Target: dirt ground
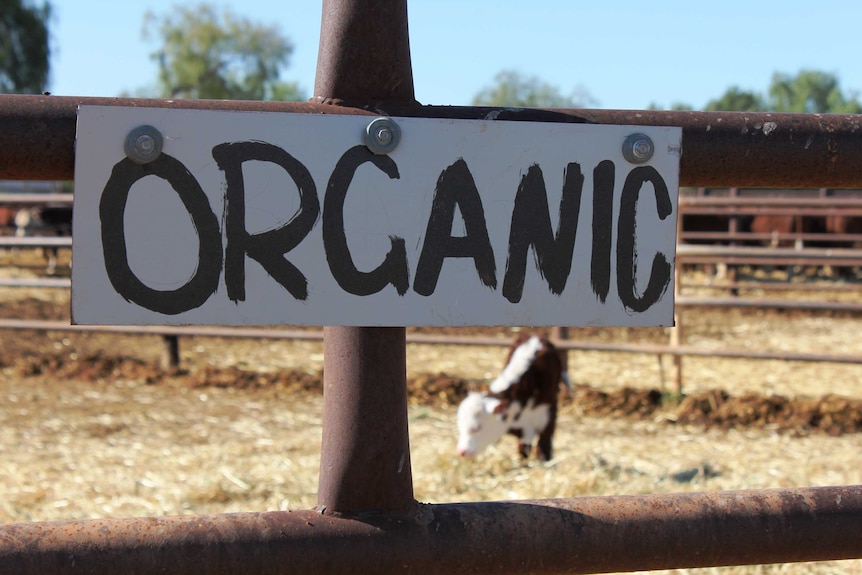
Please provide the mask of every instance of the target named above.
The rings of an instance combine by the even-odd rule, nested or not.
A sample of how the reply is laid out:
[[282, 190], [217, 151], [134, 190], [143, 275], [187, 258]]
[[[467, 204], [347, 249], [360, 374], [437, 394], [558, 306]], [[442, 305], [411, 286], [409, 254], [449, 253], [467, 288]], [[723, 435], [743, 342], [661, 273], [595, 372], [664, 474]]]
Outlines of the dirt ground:
[[[308, 508], [315, 504], [320, 443], [323, 351], [320, 342], [191, 338], [181, 339], [181, 369], [167, 374], [156, 367], [162, 345], [159, 337], [0, 330], [0, 522]], [[685, 358], [685, 396], [673, 397], [663, 385], [670, 365], [652, 355], [570, 351], [569, 364], [575, 390], [563, 397], [553, 462], [541, 463], [515, 458], [515, 446], [505, 439], [474, 460], [462, 460], [454, 454], [454, 408], [467, 389], [500, 370], [505, 351], [500, 348], [409, 345], [411, 452], [415, 494], [420, 501], [443, 502], [827, 485], [862, 484], [862, 365]], [[702, 347], [782, 350], [862, 355], [858, 316], [703, 308], [683, 312], [687, 344]], [[61, 290], [0, 288], [0, 316], [68, 319], [68, 292]], [[849, 575], [862, 572], [862, 561], [680, 571], [688, 573], [808, 573]], [[666, 343], [667, 329], [573, 329], [572, 338]], [[515, 330], [506, 328], [480, 331], [509, 338]], [[807, 292], [784, 297], [812, 297]]]

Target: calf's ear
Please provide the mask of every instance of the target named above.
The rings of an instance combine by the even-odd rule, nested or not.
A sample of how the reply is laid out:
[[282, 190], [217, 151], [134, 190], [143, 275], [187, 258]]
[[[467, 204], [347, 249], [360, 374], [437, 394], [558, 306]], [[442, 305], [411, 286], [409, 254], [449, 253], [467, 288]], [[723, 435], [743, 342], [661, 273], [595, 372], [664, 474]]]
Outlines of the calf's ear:
[[501, 412], [502, 400], [492, 397], [487, 396], [483, 396], [482, 401], [482, 407], [484, 412], [488, 414], [496, 414]]
[[500, 414], [504, 413], [507, 409], [509, 404], [508, 401], [497, 401], [496, 405], [493, 406], [493, 414]]

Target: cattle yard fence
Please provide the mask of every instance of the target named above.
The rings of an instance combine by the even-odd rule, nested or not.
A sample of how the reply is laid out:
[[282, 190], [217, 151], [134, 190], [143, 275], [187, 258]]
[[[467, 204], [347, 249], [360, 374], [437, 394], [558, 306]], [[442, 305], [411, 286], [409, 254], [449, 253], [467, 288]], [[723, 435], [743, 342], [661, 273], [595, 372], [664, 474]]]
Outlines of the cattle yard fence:
[[[0, 571], [12, 573], [350, 573], [359, 571], [373, 573], [573, 573], [860, 558], [862, 554], [862, 486], [806, 487], [770, 490], [427, 505], [414, 500], [407, 425], [406, 328], [325, 327], [323, 331], [325, 381], [322, 448], [317, 508], [305, 511], [27, 523], [0, 526]], [[405, 0], [324, 0], [315, 96], [310, 103], [233, 102], [25, 96], [0, 96], [0, 177], [15, 179], [70, 179], [73, 171], [76, 109], [81, 104], [167, 107], [455, 118], [498, 118], [507, 120], [679, 126], [683, 128], [682, 186], [770, 186], [856, 188], [862, 186], [859, 116], [794, 115], [582, 110], [518, 110], [422, 106], [414, 100]]]
[[[714, 195], [706, 196], [700, 188], [695, 195], [683, 195], [680, 204], [680, 216], [684, 221], [687, 215], [721, 215], [727, 219], [728, 229], [724, 231], [681, 231], [677, 258], [680, 265], [728, 264], [752, 266], [818, 266], [862, 266], [862, 251], [848, 248], [774, 248], [762, 242], [828, 242], [839, 245], [862, 241], [862, 234], [811, 233], [807, 234], [784, 230], [773, 234], [734, 231], [733, 219], [739, 215], [762, 214], [785, 213], [789, 208], [794, 217], [815, 218], [827, 214], [840, 217], [862, 217], [862, 191], [852, 190], [787, 191], [761, 190], [739, 191], [735, 189], [711, 191]], [[862, 303], [854, 301], [810, 300], [738, 296], [740, 290], [759, 291], [795, 290], [828, 293], [862, 289], [862, 282], [851, 281], [787, 282], [767, 281], [688, 283], [679, 275], [675, 304], [682, 309], [718, 307], [799, 310], [815, 313], [862, 313]], [[589, 341], [573, 339], [566, 327], [554, 327], [553, 335], [559, 347], [569, 350], [620, 353], [638, 353], [672, 357], [674, 364], [669, 383], [677, 394], [683, 393], [682, 356], [743, 359], [862, 364], [862, 356], [849, 354], [798, 352], [749, 349], [713, 349], [684, 345], [684, 315], [679, 314], [667, 344]], [[100, 331], [163, 336], [162, 368], [180, 367], [180, 338], [198, 336], [212, 337], [323, 340], [323, 332], [318, 329], [279, 329], [193, 326], [183, 327], [157, 326], [77, 326], [62, 321], [27, 318], [0, 318], [0, 329], [59, 331]], [[406, 341], [411, 344], [448, 345], [509, 346], [509, 340], [487, 337], [408, 333]], [[73, 237], [18, 237], [8, 234], [0, 237], [0, 248], [28, 249], [41, 248], [71, 249]], [[10, 207], [71, 204], [71, 194], [10, 194], [0, 197], [0, 207]], [[0, 287], [70, 289], [70, 279], [61, 277], [0, 277]], [[689, 289], [704, 287], [730, 292], [715, 297], [686, 293]], [[759, 242], [760, 246], [734, 246], [734, 242]], [[834, 205], [835, 191], [841, 200], [851, 199]], [[686, 241], [712, 242], [693, 246]]]
[[[778, 266], [814, 266], [822, 268], [839, 268], [848, 277], [856, 275], [862, 259], [862, 190], [798, 189], [699, 189], [683, 190], [680, 197], [677, 261], [683, 265]], [[859, 289], [860, 283], [838, 283], [839, 288]], [[762, 281], [757, 287], [765, 290], [782, 288]], [[753, 217], [762, 219], [760, 229], [750, 229]], [[705, 218], [713, 226], [706, 229], [698, 217]], [[728, 284], [727, 289], [739, 289], [737, 284]]]

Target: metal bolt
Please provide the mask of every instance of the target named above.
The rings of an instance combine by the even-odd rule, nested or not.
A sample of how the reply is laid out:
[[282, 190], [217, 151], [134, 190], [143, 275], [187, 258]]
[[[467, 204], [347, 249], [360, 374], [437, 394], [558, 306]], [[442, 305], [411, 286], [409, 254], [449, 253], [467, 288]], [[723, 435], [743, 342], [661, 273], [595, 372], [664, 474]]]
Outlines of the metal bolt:
[[149, 125], [143, 125], [135, 128], [128, 133], [124, 147], [125, 154], [132, 161], [138, 164], [145, 164], [153, 161], [158, 158], [162, 151], [163, 137], [161, 133], [155, 128]]
[[377, 131], [375, 138], [378, 144], [384, 145], [388, 145], [391, 141], [393, 136], [390, 127], [380, 127]]
[[397, 146], [400, 140], [400, 129], [396, 123], [389, 118], [379, 117], [370, 122], [366, 128], [364, 140], [366, 145], [373, 154], [380, 155], [388, 154], [393, 151]]
[[142, 154], [150, 155], [155, 147], [155, 140], [151, 135], [145, 134], [137, 137], [135, 141], [135, 149]]
[[652, 158], [654, 151], [654, 144], [650, 137], [644, 134], [638, 133], [629, 135], [625, 140], [622, 149], [623, 155], [627, 161], [636, 164], [640, 164], [648, 162]]

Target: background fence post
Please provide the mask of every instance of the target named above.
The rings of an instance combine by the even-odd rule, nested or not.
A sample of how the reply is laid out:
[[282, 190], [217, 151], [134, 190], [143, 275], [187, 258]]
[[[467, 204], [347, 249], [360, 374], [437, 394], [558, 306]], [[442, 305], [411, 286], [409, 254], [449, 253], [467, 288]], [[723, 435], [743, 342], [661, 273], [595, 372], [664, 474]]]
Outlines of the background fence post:
[[[551, 337], [557, 345], [566, 343], [569, 339], [569, 326], [554, 326], [551, 331]], [[574, 376], [569, 367], [569, 360], [570, 350], [566, 348], [560, 348], [559, 351], [560, 358], [562, 362], [564, 372], [568, 372], [569, 380], [574, 386]]]
[[[736, 284], [737, 280], [739, 276], [738, 271], [738, 266], [725, 264], [725, 278], [732, 284]], [[728, 224], [728, 232], [732, 235], [740, 232], [739, 217], [734, 209], [734, 213], [730, 218]], [[729, 190], [729, 198], [736, 199], [739, 195], [739, 189], [732, 186]], [[735, 287], [730, 290], [731, 296], [739, 296], [739, 290]], [[729, 243], [730, 246], [735, 246], [740, 243], [732, 239]], [[679, 236], [679, 229], [677, 237]]]
[[[414, 506], [407, 417], [406, 362], [406, 330], [402, 327], [326, 327], [324, 331], [324, 390], [323, 431], [318, 499], [318, 510], [329, 515], [367, 510], [405, 512]], [[356, 104], [375, 102], [412, 103], [414, 99], [412, 69], [409, 50], [406, 0], [324, 0], [314, 99], [319, 102]]]
[[[678, 300], [681, 292], [681, 284], [683, 275], [682, 270], [682, 264], [677, 259], [677, 263], [674, 268], [674, 300], [675, 304], [674, 319], [674, 324], [670, 329], [670, 345], [675, 352], [678, 352], [683, 340], [683, 329], [682, 314], [675, 305]], [[673, 385], [674, 392], [677, 397], [681, 397], [683, 392], [683, 369], [682, 364], [683, 360], [682, 355], [678, 353], [674, 353], [671, 358], [672, 363], [671, 378]], [[682, 214], [678, 214], [677, 221], [677, 238], [680, 238], [683, 228], [683, 218]], [[662, 376], [662, 392], [666, 391], [664, 388], [664, 379]]]
[[179, 337], [176, 335], [164, 335], [162, 338], [163, 346], [160, 361], [160, 367], [165, 370], [170, 370], [178, 368], [180, 364], [180, 360]]

